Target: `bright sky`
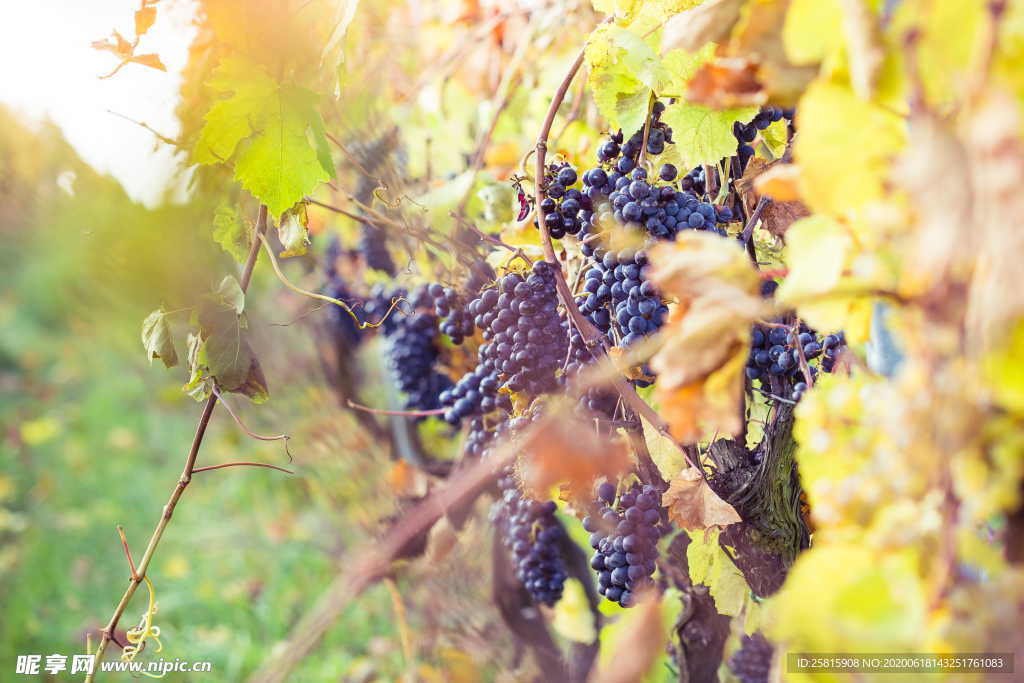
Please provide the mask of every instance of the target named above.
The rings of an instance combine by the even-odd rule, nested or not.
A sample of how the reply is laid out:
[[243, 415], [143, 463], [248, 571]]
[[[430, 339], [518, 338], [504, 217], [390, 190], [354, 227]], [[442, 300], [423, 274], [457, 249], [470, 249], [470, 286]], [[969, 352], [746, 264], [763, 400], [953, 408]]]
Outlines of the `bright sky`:
[[118, 61], [113, 54], [92, 49], [90, 42], [106, 38], [115, 27], [130, 41], [134, 36], [134, 11], [142, 4], [137, 0], [24, 0], [4, 3], [4, 18], [0, 26], [0, 101], [22, 112], [28, 119], [53, 119], [80, 154], [92, 166], [117, 178], [132, 197], [151, 205], [160, 200], [176, 167], [173, 148], [158, 142], [150, 132], [109, 113], [108, 109], [145, 122], [168, 137], [177, 136], [178, 127], [174, 114], [181, 71], [186, 64], [194, 30], [190, 22], [195, 6], [191, 0], [165, 0], [159, 3], [157, 22], [142, 39], [135, 54], [157, 52], [167, 68], [167, 73], [137, 65], [126, 65], [115, 77], [100, 81], [98, 77], [109, 73]]

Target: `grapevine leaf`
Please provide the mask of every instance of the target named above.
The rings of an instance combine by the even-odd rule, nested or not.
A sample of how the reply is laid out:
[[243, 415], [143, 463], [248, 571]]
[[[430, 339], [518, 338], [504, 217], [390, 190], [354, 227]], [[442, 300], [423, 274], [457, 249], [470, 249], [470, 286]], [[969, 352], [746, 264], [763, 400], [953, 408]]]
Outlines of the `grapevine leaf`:
[[659, 93], [676, 94], [684, 93], [690, 80], [699, 69], [705, 63], [713, 56], [715, 47], [714, 43], [708, 43], [704, 47], [692, 54], [680, 49], [674, 49], [665, 53], [662, 58], [660, 78], [657, 88]]
[[264, 203], [272, 214], [279, 215], [299, 201], [319, 184], [331, 177], [307, 137], [307, 129], [316, 113], [315, 106], [317, 96], [310, 91], [295, 86], [280, 91], [277, 97], [279, 106], [276, 112], [268, 112], [261, 130], [238, 155], [235, 168], [235, 177], [247, 190]]
[[783, 38], [786, 54], [793, 63], [801, 65], [817, 63], [834, 54], [843, 45], [842, 24], [842, 11], [838, 0], [792, 0], [789, 6], [783, 27]]
[[246, 223], [235, 207], [224, 204], [217, 208], [213, 221], [213, 239], [218, 244], [239, 263], [244, 263], [251, 245], [251, 238]]
[[646, 117], [651, 92], [663, 77], [661, 63], [654, 51], [641, 37], [620, 26], [605, 23], [592, 33], [584, 53], [590, 70], [589, 80], [599, 111], [614, 126], [629, 132], [641, 128]]
[[657, 246], [650, 255], [653, 268], [652, 279], [666, 296], [679, 302], [662, 333], [664, 344], [650, 363], [659, 376], [655, 391], [675, 438], [689, 443], [701, 437], [703, 429], [716, 429], [723, 434], [735, 434], [740, 426], [736, 408], [743, 390], [743, 370], [749, 350], [750, 324], [763, 312], [764, 304], [758, 294], [760, 280], [742, 249], [713, 235], [693, 232], [682, 234], [675, 243]]
[[279, 215], [299, 201], [320, 183], [334, 176], [334, 168], [329, 152], [323, 121], [316, 107], [318, 98], [315, 93], [295, 85], [281, 85], [255, 64], [237, 59], [225, 59], [206, 85], [224, 96], [209, 109], [192, 157], [197, 163], [209, 164], [234, 160], [236, 180], [266, 205], [273, 215]]
[[600, 662], [595, 680], [606, 681], [642, 681], [654, 668], [665, 649], [663, 645], [668, 632], [664, 606], [668, 598], [663, 599], [654, 591], [647, 591], [638, 597], [634, 596], [637, 605], [631, 609], [623, 611], [618, 619], [600, 630]]
[[134, 55], [127, 61], [163, 71], [166, 71], [166, 67], [162, 62], [157, 54]]
[[585, 591], [581, 582], [577, 579], [569, 577], [564, 583], [563, 596], [555, 605], [551, 622], [553, 630], [566, 639], [581, 643], [590, 643], [594, 641], [596, 634], [594, 619]]
[[693, 52], [703, 47], [707, 42], [718, 42], [727, 37], [740, 16], [740, 10], [747, 0], [711, 0], [675, 15], [665, 24], [662, 40], [662, 50], [667, 51], [678, 48], [688, 52]]
[[905, 135], [903, 124], [899, 116], [884, 110], [856, 96], [850, 89], [824, 81], [813, 83], [799, 103], [797, 128], [800, 132], [794, 143], [794, 155], [801, 168], [801, 193], [812, 210], [835, 214], [860, 207], [882, 196], [888, 165], [903, 146]]
[[748, 601], [750, 589], [742, 574], [719, 543], [720, 530], [716, 529], [707, 532], [696, 530], [690, 530], [691, 541], [687, 548], [687, 558], [691, 581], [695, 584], [703, 584], [707, 586], [719, 613], [729, 616], [739, 615]]
[[722, 527], [742, 520], [734, 508], [715, 493], [710, 487], [701, 472], [691, 466], [681, 472], [670, 481], [669, 488], [663, 495], [663, 501], [670, 518], [680, 527], [689, 530], [702, 530], [713, 526]]
[[748, 121], [757, 113], [758, 107], [746, 107], [717, 111], [701, 105], [681, 101], [668, 105], [661, 117], [673, 130], [673, 140], [686, 169], [705, 163], [716, 163], [721, 159], [736, 153], [736, 140], [732, 132], [733, 124], [737, 121]]
[[279, 253], [280, 257], [285, 258], [303, 255], [307, 253], [310, 242], [308, 228], [308, 217], [305, 203], [300, 203], [282, 215], [277, 228], [279, 239], [285, 249]]
[[223, 306], [234, 310], [237, 315], [241, 315], [244, 311], [245, 305], [245, 295], [239, 283], [234, 277], [229, 275], [224, 277], [221, 282], [211, 296], [218, 303]]
[[136, 37], [141, 36], [149, 30], [155, 22], [157, 11], [156, 7], [150, 6], [144, 6], [134, 13], [135, 30]]
[[259, 127], [265, 110], [276, 95], [277, 85], [274, 80], [256, 65], [242, 60], [231, 58], [222, 61], [206, 84], [210, 89], [222, 95], [231, 94], [226, 98], [215, 102], [204, 117], [204, 124], [193, 152], [193, 161], [202, 164], [214, 164], [228, 161], [234, 154], [238, 143], [255, 132], [253, 126]]
[[162, 307], [147, 316], [143, 322], [142, 331], [142, 342], [151, 363], [154, 358], [160, 358], [168, 368], [178, 365], [178, 359], [171, 335], [170, 329], [166, 319], [167, 313]]
[[795, 304], [831, 291], [840, 282], [847, 257], [852, 245], [851, 239], [837, 222], [824, 216], [816, 215], [798, 221], [789, 227], [786, 236], [785, 260], [789, 267], [789, 273], [775, 295], [782, 303]]
[[196, 341], [190, 340], [190, 364], [192, 368], [192, 375], [185, 389], [198, 399], [208, 395], [214, 383], [220, 390], [241, 393], [259, 404], [268, 398], [267, 384], [258, 360], [253, 351], [248, 339], [245, 319], [239, 315], [244, 303], [244, 295], [235, 279], [227, 276], [214, 292], [204, 297], [197, 308], [195, 318], [200, 331]]
[[535, 495], [543, 495], [558, 483], [567, 482], [576, 494], [591, 491], [595, 479], [603, 476], [613, 481], [629, 468], [630, 460], [625, 443], [620, 439], [609, 440], [601, 438], [578, 417], [571, 403], [550, 401], [544, 419], [537, 421], [522, 437], [521, 448], [529, 456], [521, 462], [521, 472], [524, 488]]

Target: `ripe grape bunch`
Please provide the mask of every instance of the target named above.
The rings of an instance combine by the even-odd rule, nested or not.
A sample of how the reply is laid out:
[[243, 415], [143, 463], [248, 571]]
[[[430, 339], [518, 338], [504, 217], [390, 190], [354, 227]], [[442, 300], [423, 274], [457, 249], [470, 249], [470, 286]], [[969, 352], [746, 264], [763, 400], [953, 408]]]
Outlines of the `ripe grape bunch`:
[[[759, 380], [764, 387], [770, 387], [773, 382], [790, 391], [790, 400], [799, 401], [808, 388], [800, 363], [801, 350], [813, 381], [820, 371], [832, 372], [836, 360], [845, 346], [845, 337], [842, 331], [822, 337], [801, 321], [798, 329], [794, 330], [784, 326], [771, 327], [762, 325], [755, 325], [752, 334], [752, 346], [745, 372], [749, 381]], [[820, 362], [813, 364], [820, 357]]]
[[590, 544], [596, 551], [591, 560], [591, 567], [598, 572], [598, 591], [608, 599], [625, 607], [632, 606], [636, 592], [652, 581], [658, 555], [657, 542], [667, 528], [667, 520], [661, 505], [661, 494], [653, 486], [636, 484], [618, 497], [618, 505], [614, 507], [616, 487], [607, 481], [598, 486], [598, 498], [604, 503], [598, 516], [589, 516], [583, 519], [584, 528], [591, 533]]
[[441, 333], [449, 337], [454, 345], [463, 344], [465, 337], [472, 336], [475, 330], [473, 317], [466, 312], [462, 296], [455, 289], [434, 283], [427, 287], [428, 294], [433, 301], [434, 313], [441, 321], [439, 327]]
[[[410, 298], [411, 311], [388, 318], [382, 328], [388, 341], [387, 354], [388, 365], [400, 389], [406, 396], [406, 409], [411, 410], [433, 410], [440, 407], [439, 396], [453, 385], [448, 377], [434, 368], [440, 354], [436, 342], [438, 318], [429, 310], [431, 299], [426, 288], [420, 288]], [[364, 308], [370, 313], [384, 315], [390, 306], [391, 297], [384, 297], [379, 291], [376, 300]], [[394, 296], [402, 296], [405, 292], [397, 291]]]
[[494, 517], [498, 527], [498, 532], [513, 564], [518, 579], [529, 592], [535, 602], [552, 606], [561, 598], [567, 574], [559, 547], [565, 532], [555, 516], [557, 505], [552, 501], [541, 502], [529, 499], [520, 492], [513, 470], [506, 467], [498, 481], [501, 498], [496, 505]]
[[483, 330], [484, 343], [478, 350], [478, 366], [463, 376], [451, 389], [441, 393], [441, 404], [447, 408], [444, 419], [453, 425], [470, 416], [489, 413], [499, 407], [511, 411], [508, 393], [497, 391], [501, 388], [536, 396], [553, 391], [559, 383], [556, 373], [566, 356], [568, 343], [564, 324], [558, 312], [554, 265], [543, 261], [533, 263], [530, 274], [525, 277], [517, 273], [509, 273], [499, 281], [498, 286], [483, 290], [466, 308], [475, 325]]

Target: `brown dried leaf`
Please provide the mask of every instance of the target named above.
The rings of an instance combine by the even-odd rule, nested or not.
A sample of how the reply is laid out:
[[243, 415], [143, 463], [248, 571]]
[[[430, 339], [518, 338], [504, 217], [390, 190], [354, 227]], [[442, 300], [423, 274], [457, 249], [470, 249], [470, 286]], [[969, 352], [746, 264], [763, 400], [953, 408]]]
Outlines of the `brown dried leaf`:
[[766, 101], [767, 97], [756, 77], [758, 65], [748, 59], [731, 57], [715, 59], [704, 64], [690, 80], [687, 96], [688, 101], [705, 105], [714, 109], [720, 109], [760, 105]]
[[520, 464], [520, 472], [525, 490], [535, 498], [546, 499], [552, 486], [564, 482], [575, 492], [583, 490], [590, 491], [595, 480], [603, 476], [614, 481], [632, 465], [626, 445], [620, 437], [609, 440], [599, 435], [592, 423], [580, 418], [566, 403], [550, 405], [546, 416], [530, 427], [521, 438], [520, 444], [525, 455]]
[[800, 171], [798, 165], [786, 163], [776, 163], [767, 168], [761, 173], [754, 177], [753, 187], [758, 194], [768, 196], [774, 200], [784, 202], [800, 200], [798, 181], [799, 182]]
[[157, 54], [145, 54], [131, 57], [128, 61], [159, 70], [166, 71], [166, 68], [161, 61]]
[[[747, 206], [754, 207], [763, 193], [776, 199], [763, 208], [761, 215], [761, 225], [774, 236], [781, 237], [792, 223], [811, 214], [809, 210], [798, 198], [799, 167], [794, 164], [788, 164], [780, 160], [768, 162], [756, 156], [750, 161], [742, 178], [735, 183], [742, 195]], [[783, 201], [783, 198], [793, 198], [793, 201]]]
[[665, 23], [661, 44], [663, 53], [675, 48], [680, 48], [688, 52], [696, 51], [709, 42], [720, 42], [730, 31], [739, 18], [740, 10], [747, 0], [711, 0], [698, 6], [675, 15]]
[[789, 4], [788, 0], [763, 1], [759, 0], [745, 5], [728, 41], [719, 52], [723, 56], [741, 57], [755, 60], [758, 68], [757, 80], [765, 89], [771, 102], [783, 106], [795, 105], [809, 83], [818, 73], [818, 66], [796, 66], [789, 61], [783, 44], [782, 31]]
[[699, 471], [691, 466], [683, 471], [671, 481], [668, 489], [663, 495], [663, 502], [668, 512], [670, 519], [683, 528], [689, 530], [704, 530], [714, 526], [725, 526], [742, 521], [734, 508], [715, 493]]

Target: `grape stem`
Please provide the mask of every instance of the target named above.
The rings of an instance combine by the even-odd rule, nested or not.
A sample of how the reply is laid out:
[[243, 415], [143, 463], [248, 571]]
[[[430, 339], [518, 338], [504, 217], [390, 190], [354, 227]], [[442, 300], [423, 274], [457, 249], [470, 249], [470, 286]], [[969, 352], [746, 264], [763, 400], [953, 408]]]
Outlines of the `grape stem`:
[[[106, 626], [102, 629], [100, 641], [94, 654], [94, 670], [86, 676], [86, 683], [94, 680], [96, 671], [107, 646], [113, 639], [116, 628], [133, 595], [146, 577], [146, 573], [178, 502], [191, 481], [201, 444], [218, 400], [217, 394], [211, 394], [204, 405], [183, 470], [163, 510], [138, 566], [132, 570], [128, 585]], [[258, 214], [255, 233], [239, 283], [243, 294], [248, 288], [259, 252], [262, 236], [266, 232], [268, 223], [267, 208], [261, 204]]]
[[[562, 272], [545, 220], [545, 215], [542, 205], [543, 183], [548, 139], [555, 117], [568, 89], [583, 63], [585, 56], [585, 47], [580, 52], [555, 92], [536, 143], [536, 150], [534, 191], [538, 227], [545, 259], [554, 265], [556, 289], [572, 324], [577, 328], [588, 347], [593, 349], [599, 347], [601, 356], [608, 352], [601, 334], [579, 310]], [[688, 462], [704, 475], [704, 470], [700, 467], [688, 450], [671, 438], [669, 424], [651, 408], [621, 376], [617, 375], [610, 382], [623, 401], [631, 410], [651, 423], [660, 434], [669, 438], [684, 454]], [[605, 23], [612, 21], [614, 17], [609, 17]]]

